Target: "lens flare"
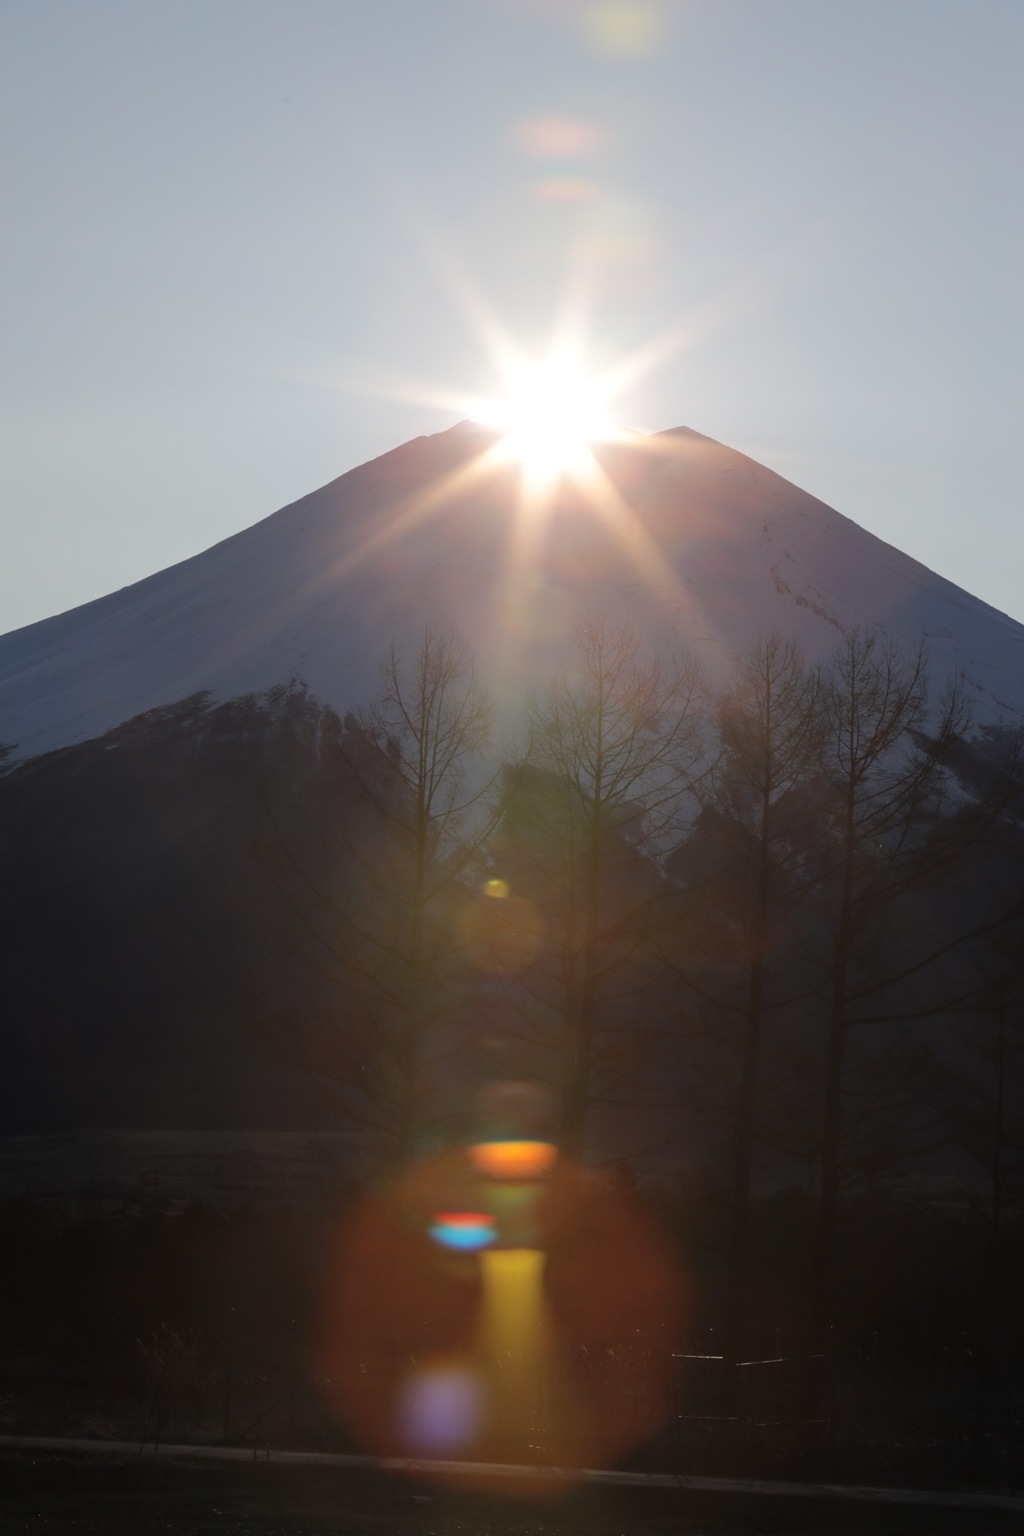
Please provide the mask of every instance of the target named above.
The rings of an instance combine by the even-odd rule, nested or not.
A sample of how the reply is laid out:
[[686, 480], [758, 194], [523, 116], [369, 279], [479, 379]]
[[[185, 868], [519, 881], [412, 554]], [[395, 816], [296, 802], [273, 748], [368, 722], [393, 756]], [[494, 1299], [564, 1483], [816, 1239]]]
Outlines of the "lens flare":
[[485, 882], [480, 899], [469, 901], [458, 917], [461, 939], [467, 959], [478, 969], [495, 976], [512, 976], [530, 966], [542, 952], [546, 941], [546, 931], [543, 915], [535, 904], [512, 892], [507, 881], [496, 878]]
[[543, 1285], [545, 1254], [537, 1249], [509, 1249], [482, 1256], [483, 1292], [477, 1355], [487, 1384], [491, 1407], [488, 1437], [482, 1450], [497, 1461], [521, 1457], [524, 1449], [544, 1443], [553, 1461], [571, 1465], [577, 1460], [566, 1432], [577, 1416], [551, 1410], [562, 1395], [560, 1364], [553, 1349]]
[[469, 1157], [472, 1165], [480, 1172], [491, 1178], [501, 1181], [522, 1181], [542, 1178], [550, 1172], [557, 1158], [557, 1149], [552, 1143], [538, 1140], [504, 1140], [479, 1142], [469, 1148]]
[[[612, 1463], [659, 1426], [671, 1405], [671, 1367], [685, 1302], [670, 1253], [621, 1182], [559, 1156], [544, 1180], [501, 1180], [473, 1168], [466, 1151], [542, 1147], [545, 1163], [555, 1158], [551, 1143], [520, 1141], [461, 1147], [414, 1165], [356, 1205], [341, 1236], [319, 1352], [330, 1401], [356, 1441], [372, 1454], [404, 1459], [408, 1473], [446, 1482], [460, 1477], [452, 1459], [477, 1461], [480, 1489], [521, 1498], [545, 1498], [569, 1486], [576, 1470]], [[483, 1232], [491, 1221], [497, 1234], [494, 1246], [458, 1254], [429, 1236], [432, 1228]], [[463, 1207], [456, 1192], [468, 1185], [477, 1192]], [[543, 1474], [550, 1468], [562, 1469], [557, 1480]]]
[[591, 45], [596, 52], [610, 58], [642, 57], [653, 53], [662, 33], [662, 15], [649, 0], [609, 0], [591, 8], [585, 15], [585, 31]]
[[435, 1215], [429, 1230], [432, 1238], [441, 1245], [458, 1251], [473, 1252], [484, 1249], [496, 1241], [495, 1223], [491, 1216], [480, 1213], [445, 1213]]
[[460, 1452], [470, 1446], [479, 1432], [484, 1413], [484, 1390], [479, 1374], [468, 1365], [444, 1364], [416, 1372], [403, 1383], [397, 1405], [400, 1430], [407, 1449], [414, 1454], [436, 1456]]
[[542, 160], [575, 161], [591, 158], [601, 146], [606, 135], [598, 124], [582, 120], [556, 116], [541, 116], [520, 121], [515, 127], [514, 138], [519, 147], [531, 155]]

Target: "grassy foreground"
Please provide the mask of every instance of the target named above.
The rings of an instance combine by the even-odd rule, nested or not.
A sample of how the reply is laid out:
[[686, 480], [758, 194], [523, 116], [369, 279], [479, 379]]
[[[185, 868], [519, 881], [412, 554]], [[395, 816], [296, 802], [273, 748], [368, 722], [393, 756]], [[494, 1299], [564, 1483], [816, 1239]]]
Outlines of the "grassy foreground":
[[169, 1530], [196, 1536], [364, 1536], [555, 1536], [747, 1536], [937, 1536], [1010, 1536], [1021, 1529], [1020, 1511], [867, 1503], [857, 1501], [679, 1490], [587, 1486], [551, 1503], [500, 1501], [466, 1490], [436, 1490], [371, 1472], [267, 1462], [203, 1464], [186, 1460], [11, 1450], [0, 1450], [0, 1525], [6, 1536], [101, 1536], [165, 1536]]

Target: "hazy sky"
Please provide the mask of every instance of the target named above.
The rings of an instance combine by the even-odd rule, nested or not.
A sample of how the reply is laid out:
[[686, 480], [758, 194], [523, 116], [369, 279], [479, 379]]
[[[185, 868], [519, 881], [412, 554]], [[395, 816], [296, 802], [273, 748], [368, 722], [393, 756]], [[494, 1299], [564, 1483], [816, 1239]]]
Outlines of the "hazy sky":
[[111, 0], [0, 0], [0, 163], [2, 170], [0, 378], [0, 631], [87, 601], [198, 551], [391, 446], [458, 420], [457, 405], [427, 402], [422, 386], [491, 392], [499, 385], [479, 317], [490, 312], [525, 346], [539, 351], [568, 307], [584, 322], [596, 365], [664, 340], [662, 364], [623, 393], [615, 413], [645, 431], [685, 424], [743, 450], [996, 606], [1024, 620], [1024, 470], [1018, 445], [1024, 396], [1023, 0]]

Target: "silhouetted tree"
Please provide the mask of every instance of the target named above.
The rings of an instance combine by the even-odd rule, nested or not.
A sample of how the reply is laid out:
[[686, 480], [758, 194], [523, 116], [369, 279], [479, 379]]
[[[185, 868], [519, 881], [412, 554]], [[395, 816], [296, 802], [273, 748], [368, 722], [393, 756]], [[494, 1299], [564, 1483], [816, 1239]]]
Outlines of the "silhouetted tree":
[[925, 649], [905, 657], [890, 639], [854, 630], [837, 649], [826, 675], [822, 695], [826, 729], [820, 767], [823, 813], [817, 851], [822, 922], [811, 941], [823, 951], [827, 974], [826, 1062], [821, 1121], [820, 1184], [814, 1271], [818, 1324], [827, 1328], [832, 1314], [849, 1030], [867, 998], [897, 985], [929, 958], [909, 944], [906, 927], [896, 935], [894, 913], [898, 903], [935, 880], [954, 860], [962, 845], [950, 837], [949, 764], [952, 751], [969, 719], [961, 688], [948, 689], [934, 716], [930, 714]]
[[381, 694], [373, 704], [347, 719], [333, 747], [338, 798], [333, 816], [318, 831], [327, 853], [317, 864], [276, 832], [271, 840], [275, 877], [320, 957], [329, 984], [347, 1000], [345, 1026], [327, 1025], [332, 1037], [315, 1053], [319, 1066], [369, 1106], [371, 1120], [386, 1127], [401, 1154], [411, 1151], [423, 1116], [423, 1051], [430, 1029], [451, 1002], [458, 938], [454, 916], [461, 885], [488, 831], [486, 804], [491, 782], [482, 764], [491, 729], [491, 704], [458, 637], [426, 631], [415, 654], [407, 661], [393, 645], [383, 665]]
[[774, 633], [759, 641], [751, 655], [741, 659], [733, 682], [717, 702], [717, 757], [701, 792], [700, 837], [711, 869], [701, 894], [704, 928], [727, 929], [712, 946], [719, 955], [728, 954], [734, 987], [728, 997], [714, 979], [704, 981], [703, 994], [719, 1015], [734, 1012], [740, 1020], [740, 1066], [734, 1113], [732, 1230], [727, 1345], [737, 1348], [743, 1320], [749, 1253], [751, 1188], [763, 1029], [766, 1011], [786, 1000], [768, 995], [772, 954], [784, 950], [782, 931], [807, 889], [806, 832], [809, 796], [820, 758], [823, 736], [822, 684], [818, 672], [806, 668], [795, 646]]
[[421, 1045], [429, 1015], [431, 982], [456, 943], [439, 909], [451, 903], [452, 893], [485, 838], [488, 824], [479, 825], [467, 836], [468, 818], [486, 802], [491, 780], [482, 778], [481, 757], [491, 737], [492, 706], [460, 641], [455, 635], [438, 635], [428, 630], [412, 662], [406, 665], [393, 645], [384, 664], [382, 696], [360, 717], [364, 730], [393, 766], [401, 793], [391, 800], [390, 811], [411, 851], [410, 867], [393, 890], [396, 922], [384, 945], [395, 976], [401, 1023], [398, 1116], [400, 1139], [406, 1152], [411, 1149], [419, 1122]]
[[[543, 994], [558, 1016], [563, 1145], [578, 1154], [583, 1144], [595, 1070], [595, 1045], [600, 1020], [616, 1008], [636, 1032], [624, 1045], [629, 1056], [640, 1037], [635, 971], [626, 978], [651, 923], [661, 885], [656, 862], [701, 770], [704, 745], [704, 689], [697, 667], [686, 658], [669, 665], [646, 653], [633, 629], [597, 621], [580, 627], [571, 664], [531, 705], [529, 746], [523, 760], [513, 768], [505, 824], [505, 858], [517, 861], [528, 888], [543, 907], [554, 965]], [[618, 986], [635, 995], [624, 1004]]]
[[974, 960], [985, 968], [985, 988], [950, 1029], [953, 1055], [945, 1110], [960, 1145], [984, 1173], [988, 1185], [985, 1215], [987, 1231], [987, 1287], [993, 1319], [1001, 1314], [1003, 1302], [1001, 1279], [1007, 1211], [1024, 1191], [1024, 953], [1018, 924], [988, 934], [984, 954]]

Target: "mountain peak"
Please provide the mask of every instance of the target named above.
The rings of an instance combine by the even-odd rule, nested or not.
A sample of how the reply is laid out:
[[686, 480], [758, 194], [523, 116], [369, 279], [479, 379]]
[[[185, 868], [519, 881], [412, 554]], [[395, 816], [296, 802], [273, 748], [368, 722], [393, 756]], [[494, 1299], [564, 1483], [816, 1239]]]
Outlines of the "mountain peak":
[[380, 659], [391, 642], [414, 646], [425, 627], [459, 630], [494, 692], [511, 707], [561, 663], [577, 622], [595, 614], [629, 620], [656, 648], [682, 643], [698, 651], [713, 681], [724, 676], [731, 658], [772, 628], [795, 640], [809, 658], [823, 654], [853, 627], [880, 627], [912, 649], [928, 641], [935, 683], [963, 671], [982, 723], [1024, 713], [1024, 629], [742, 454], [686, 426], [595, 448], [605, 479], [596, 502], [567, 482], [546, 511], [525, 508], [515, 466], [485, 475], [476, 445], [499, 435], [471, 421], [409, 441], [206, 551], [104, 598], [0, 638], [0, 743], [11, 750], [4, 765], [102, 733], [134, 716], [204, 691], [219, 699], [264, 692], [295, 677], [342, 714], [376, 693]]

